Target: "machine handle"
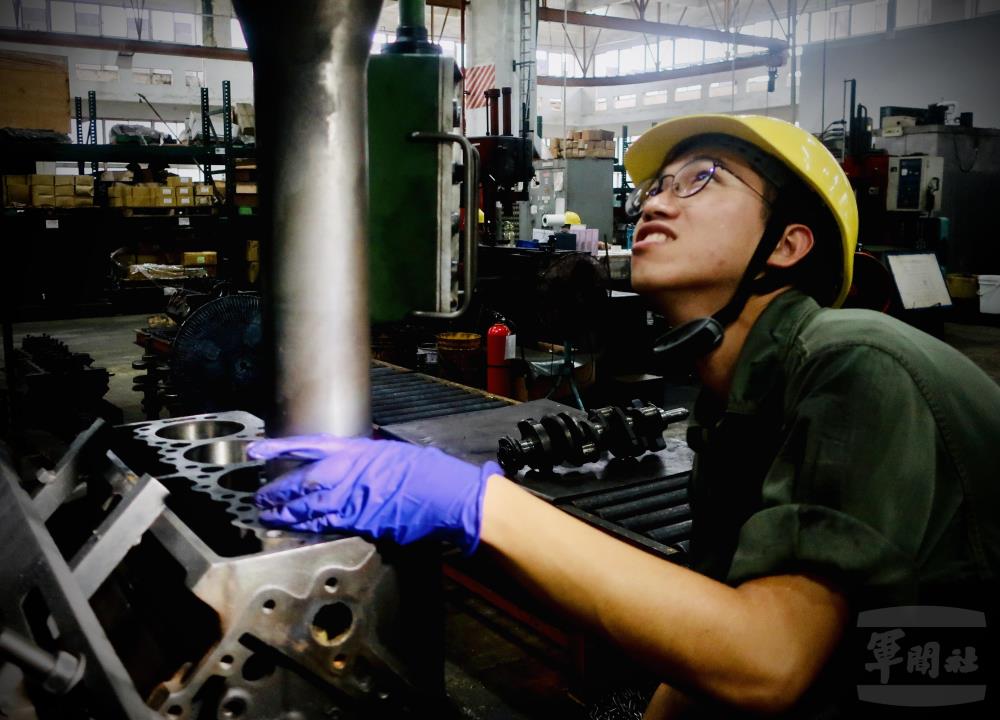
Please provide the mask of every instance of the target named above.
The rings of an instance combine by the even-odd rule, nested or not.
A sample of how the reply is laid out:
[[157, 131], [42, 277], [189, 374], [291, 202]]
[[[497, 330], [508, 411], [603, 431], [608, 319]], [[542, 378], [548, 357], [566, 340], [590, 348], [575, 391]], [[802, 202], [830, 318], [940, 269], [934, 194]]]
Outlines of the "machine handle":
[[466, 137], [458, 134], [414, 131], [410, 136], [412, 140], [445, 143], [457, 143], [462, 147], [464, 170], [465, 231], [463, 240], [464, 274], [464, 296], [457, 310], [446, 312], [424, 311], [412, 311], [411, 315], [422, 318], [445, 319], [453, 319], [459, 317], [467, 310], [471, 303], [475, 278], [476, 248], [476, 228], [478, 212], [477, 197], [479, 156], [476, 149]]

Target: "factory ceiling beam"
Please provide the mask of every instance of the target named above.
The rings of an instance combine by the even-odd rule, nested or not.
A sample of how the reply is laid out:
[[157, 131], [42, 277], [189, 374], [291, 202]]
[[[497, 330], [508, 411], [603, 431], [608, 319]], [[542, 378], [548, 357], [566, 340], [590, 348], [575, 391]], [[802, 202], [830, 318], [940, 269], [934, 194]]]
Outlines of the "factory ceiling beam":
[[555, 76], [538, 76], [537, 85], [579, 87], [592, 87], [635, 84], [680, 79], [761, 66], [776, 67], [783, 65], [785, 61], [785, 53], [768, 53], [712, 63], [696, 65], [672, 70], [607, 77], [566, 78]]
[[754, 47], [762, 47], [772, 52], [783, 51], [786, 47], [785, 41], [757, 36], [696, 27], [609, 16], [603, 16], [544, 7], [538, 7], [538, 21], [629, 31], [661, 36], [698, 39], [723, 43], [732, 43]]
[[247, 50], [182, 44], [174, 43], [89, 36], [70, 33], [0, 29], [0, 42], [21, 43], [114, 51], [121, 53], [139, 53], [249, 62], [250, 58]]

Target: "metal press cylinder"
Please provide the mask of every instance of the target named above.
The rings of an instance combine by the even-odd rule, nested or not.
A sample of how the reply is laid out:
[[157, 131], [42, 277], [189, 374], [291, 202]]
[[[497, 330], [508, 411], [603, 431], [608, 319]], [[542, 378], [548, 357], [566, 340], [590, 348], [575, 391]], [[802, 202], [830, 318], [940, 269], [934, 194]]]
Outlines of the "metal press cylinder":
[[370, 355], [367, 270], [366, 65], [381, 3], [370, 0], [300, 0], [291, 4], [238, 0], [234, 3], [244, 26], [254, 66], [262, 213], [270, 220], [264, 260], [265, 324], [271, 338], [275, 406], [267, 419], [268, 435], [324, 432], [344, 436], [371, 433], [369, 378]]
[[496, 88], [486, 89], [485, 93], [489, 110], [489, 124], [487, 130], [487, 135], [499, 135], [500, 128], [499, 119], [499, 102], [500, 90]]
[[503, 116], [502, 135], [509, 136], [511, 135], [511, 122], [512, 118], [511, 97], [511, 87], [504, 87], [501, 89], [502, 95], [502, 106]]

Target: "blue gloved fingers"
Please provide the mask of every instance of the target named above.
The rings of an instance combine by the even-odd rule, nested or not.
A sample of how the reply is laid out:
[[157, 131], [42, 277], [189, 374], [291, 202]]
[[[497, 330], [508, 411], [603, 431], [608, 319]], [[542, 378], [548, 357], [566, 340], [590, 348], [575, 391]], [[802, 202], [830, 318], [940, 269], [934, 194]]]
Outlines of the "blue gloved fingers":
[[373, 442], [367, 438], [343, 438], [325, 434], [314, 434], [261, 440], [251, 443], [247, 449], [248, 456], [256, 460], [268, 460], [281, 457], [286, 458], [306, 460], [319, 460], [343, 449], [345, 443], [366, 442]]
[[291, 525], [324, 517], [334, 526], [341, 517], [346, 523], [356, 519], [357, 511], [351, 497], [351, 486], [330, 490], [321, 490], [306, 494], [281, 505], [277, 505], [262, 511], [259, 519], [270, 524]]
[[259, 507], [266, 508], [279, 506], [319, 490], [335, 487], [345, 482], [354, 482], [380, 455], [378, 447], [384, 443], [368, 440], [353, 439], [342, 443], [340, 450], [323, 459], [290, 471], [260, 488], [257, 492], [255, 500]]

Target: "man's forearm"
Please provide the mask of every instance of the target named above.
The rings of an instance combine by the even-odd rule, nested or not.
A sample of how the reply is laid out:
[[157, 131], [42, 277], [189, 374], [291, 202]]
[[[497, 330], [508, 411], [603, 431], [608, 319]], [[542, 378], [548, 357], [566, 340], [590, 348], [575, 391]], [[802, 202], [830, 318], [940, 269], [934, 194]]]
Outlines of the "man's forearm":
[[482, 526], [482, 542], [497, 552], [515, 575], [587, 627], [598, 629], [672, 684], [746, 707], [767, 709], [776, 692], [783, 692], [799, 661], [808, 665], [798, 639], [801, 634], [769, 603], [615, 540], [533, 496], [504, 478], [493, 476], [488, 482]]

